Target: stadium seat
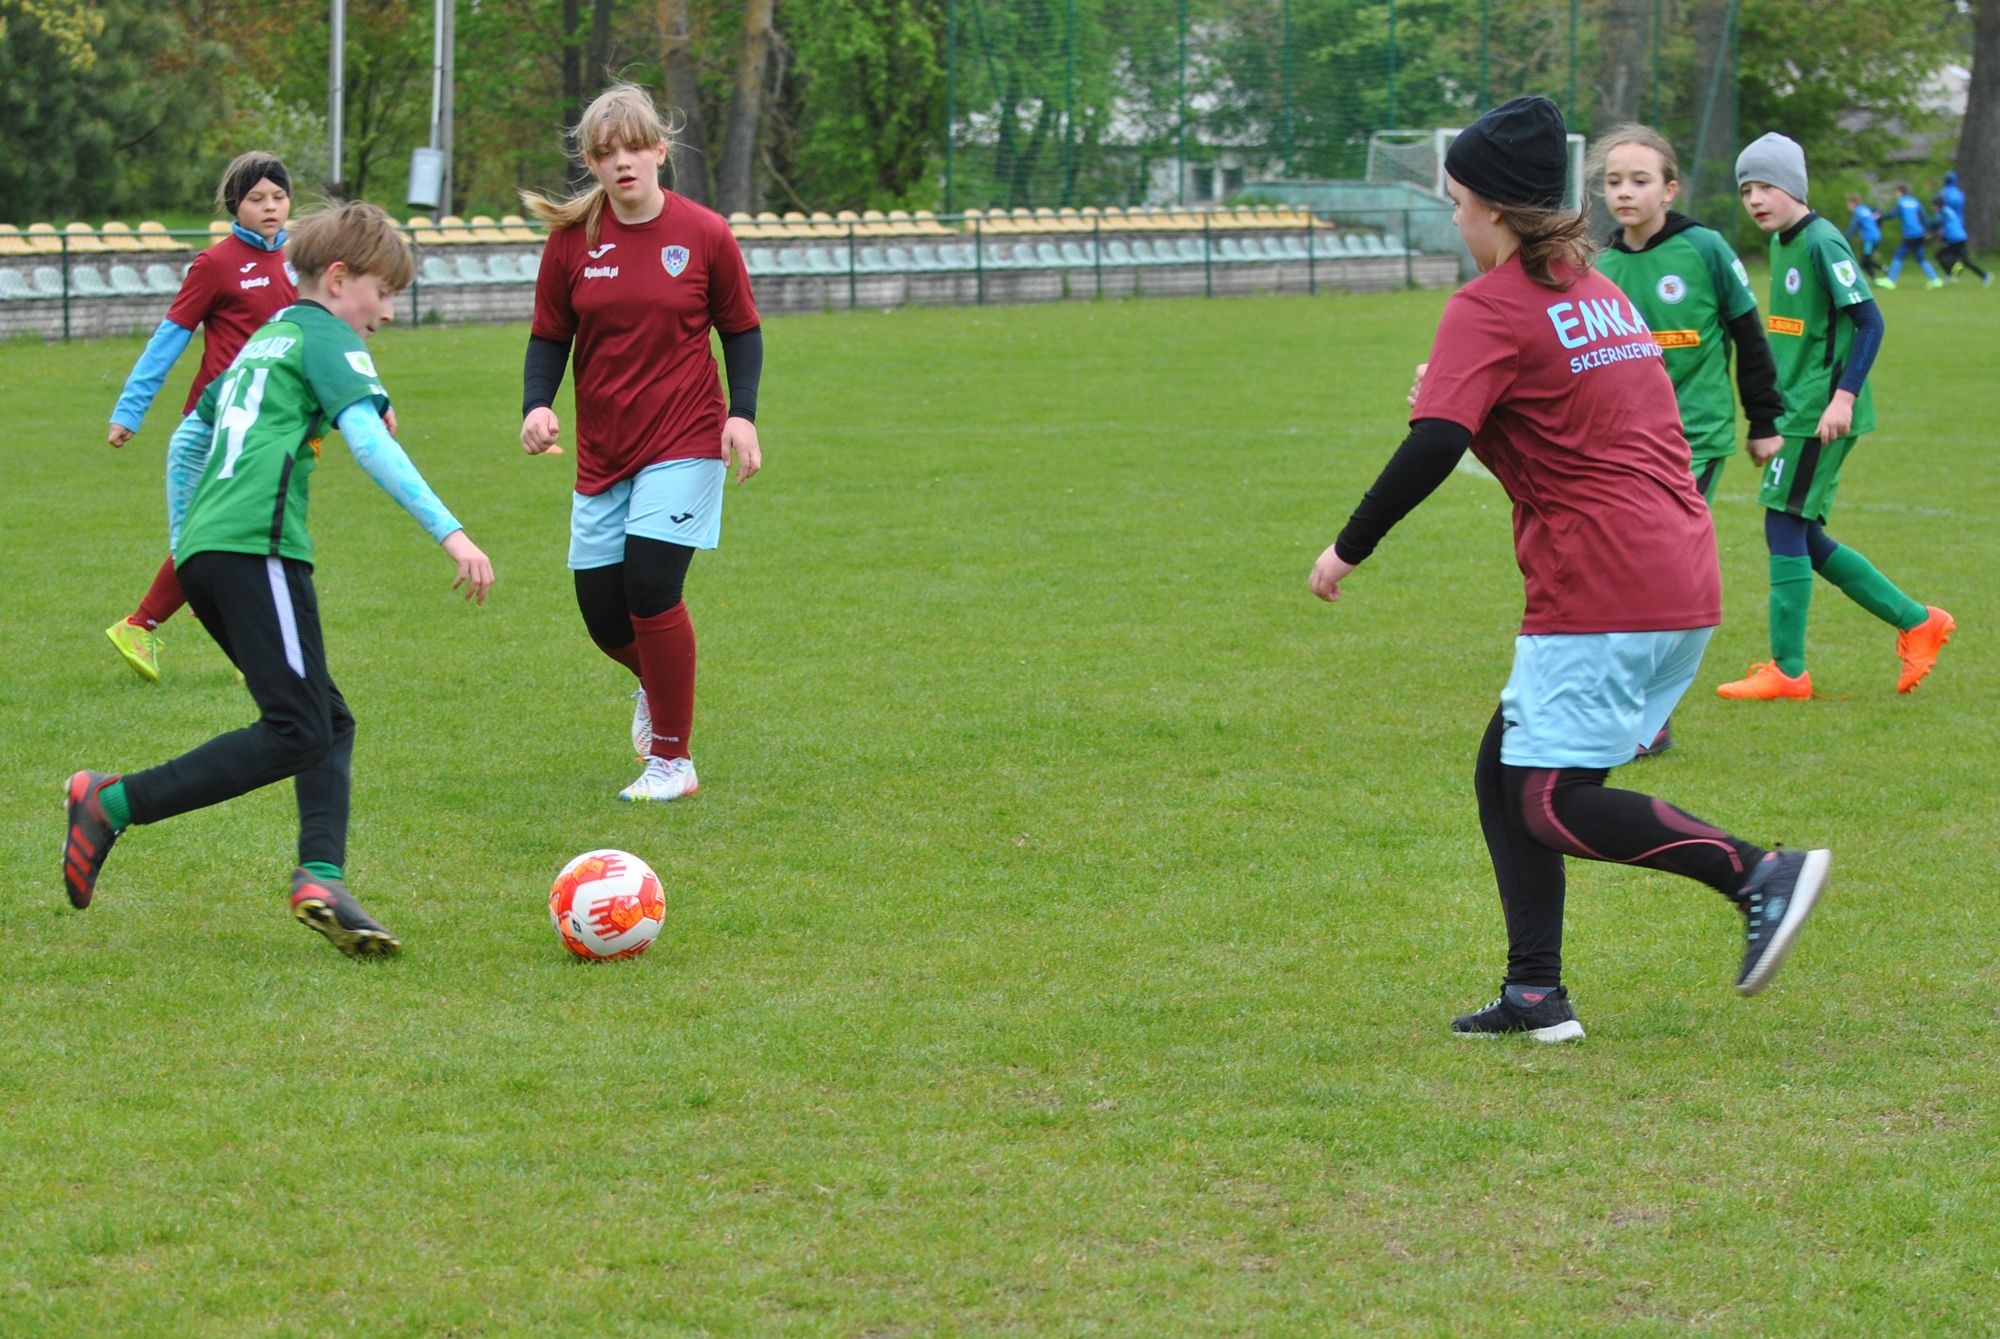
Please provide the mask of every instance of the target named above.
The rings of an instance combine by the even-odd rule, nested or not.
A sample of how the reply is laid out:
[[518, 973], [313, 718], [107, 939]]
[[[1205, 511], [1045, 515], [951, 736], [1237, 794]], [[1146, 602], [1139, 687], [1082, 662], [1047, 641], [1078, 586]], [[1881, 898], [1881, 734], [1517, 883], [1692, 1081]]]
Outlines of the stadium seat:
[[934, 247], [927, 244], [913, 244], [909, 251], [909, 265], [912, 270], [918, 272], [933, 272], [944, 268], [944, 264]]
[[520, 242], [539, 243], [544, 239], [521, 215], [513, 214], [502, 215], [500, 225], [505, 239], [510, 242]]
[[54, 266], [42, 265], [35, 267], [31, 275], [31, 284], [36, 294], [43, 297], [60, 298], [64, 295], [62, 273]]
[[1091, 268], [1094, 263], [1094, 258], [1083, 245], [1073, 241], [1064, 241], [1060, 247], [1063, 263], [1070, 268]]
[[1382, 239], [1384, 254], [1394, 257], [1400, 257], [1407, 254], [1409, 250], [1400, 238], [1385, 235]]
[[98, 254], [109, 250], [95, 231], [87, 222], [76, 221], [67, 225], [64, 230], [69, 251], [74, 254]]
[[844, 255], [837, 259], [831, 250], [818, 246], [805, 247], [805, 259], [808, 272], [823, 275], [847, 274], [847, 268]]
[[1218, 260], [1235, 263], [1245, 262], [1262, 257], [1253, 257], [1246, 252], [1242, 242], [1234, 236], [1225, 236], [1216, 243], [1216, 255]]
[[452, 244], [463, 244], [472, 240], [469, 227], [463, 218], [455, 215], [445, 214], [438, 219], [437, 230], [443, 235], [446, 242]]
[[531, 284], [537, 283], [543, 252], [539, 247], [533, 251], [525, 252], [517, 257], [517, 269], [523, 282]]
[[1361, 234], [1350, 232], [1345, 235], [1345, 247], [1347, 254], [1351, 257], [1366, 257], [1372, 254], [1369, 249], [1367, 243], [1368, 239]]
[[106, 250], [113, 252], [136, 252], [143, 249], [129, 225], [118, 221], [106, 221], [99, 232], [99, 236]]
[[180, 276], [173, 267], [161, 262], [154, 262], [147, 265], [145, 272], [145, 280], [148, 292], [153, 295], [169, 295], [177, 293], [180, 285]]
[[1065, 262], [1056, 245], [1052, 242], [1044, 241], [1035, 245], [1034, 251], [1035, 263], [1039, 268], [1064, 268]]
[[912, 222], [920, 232], [929, 235], [952, 235], [957, 231], [942, 223], [933, 210], [916, 210], [912, 216]]
[[912, 258], [907, 250], [900, 246], [889, 246], [883, 251], [885, 267], [891, 273], [908, 273], [913, 267]]
[[424, 215], [416, 215], [409, 220], [408, 227], [414, 241], [421, 246], [438, 246], [450, 244], [450, 239], [438, 229], [429, 217]]
[[23, 278], [18, 270], [10, 268], [0, 268], [0, 301], [33, 300], [38, 296]]
[[1348, 253], [1342, 234], [1327, 231], [1316, 232], [1312, 240], [1311, 250], [1315, 259], [1330, 260], [1344, 259]]
[[189, 249], [186, 243], [169, 235], [163, 223], [152, 220], [139, 223], [136, 235], [144, 250], [157, 252], [176, 251], [184, 251]]
[[1365, 251], [1369, 256], [1386, 256], [1388, 252], [1382, 237], [1371, 233], [1362, 238]]
[[[881, 248], [871, 245], [865, 245], [857, 248], [853, 255], [853, 268], [857, 273], [881, 273], [889, 268], [884, 254]], [[836, 260], [845, 260], [846, 256], [837, 256]]]
[[59, 254], [63, 249], [61, 237], [53, 226], [44, 222], [30, 224], [22, 237], [31, 252], [39, 254]]
[[809, 217], [808, 235], [824, 239], [843, 238], [845, 234], [845, 228], [836, 223], [832, 216], [824, 211], [815, 211]]
[[769, 249], [760, 247], [751, 247], [744, 250], [746, 270], [753, 278], [775, 273], [776, 266]]
[[208, 225], [208, 230], [211, 240], [210, 245], [230, 235], [232, 230], [231, 224], [223, 220], [213, 220]]
[[476, 259], [469, 256], [459, 256], [454, 263], [454, 268], [457, 279], [461, 284], [474, 285], [493, 282], [485, 267]]
[[457, 286], [460, 282], [449, 265], [439, 256], [425, 256], [421, 262], [420, 271], [421, 282], [428, 285], [443, 287]]
[[1284, 259], [1293, 260], [1305, 260], [1309, 258], [1308, 252], [1303, 239], [1294, 235], [1288, 235], [1278, 241]]
[[1118, 266], [1131, 266], [1139, 263], [1133, 253], [1131, 246], [1123, 240], [1114, 238], [1104, 244], [1104, 253], [1105, 263]]
[[1205, 259], [1201, 241], [1191, 237], [1185, 237], [1178, 240], [1176, 247], [1178, 258], [1184, 262], [1201, 263]]
[[100, 271], [93, 265], [76, 265], [71, 268], [71, 285], [73, 295], [88, 298], [110, 297], [114, 295]]
[[515, 284], [521, 282], [521, 275], [515, 257], [509, 254], [492, 254], [486, 258], [486, 267], [490, 282], [498, 284]]
[[805, 259], [801, 248], [787, 246], [774, 252], [778, 274], [797, 275], [806, 273]]
[[25, 256], [35, 254], [23, 239], [17, 227], [11, 224], [0, 224], [0, 256]]
[[142, 297], [149, 296], [149, 292], [138, 270], [128, 264], [113, 264], [109, 269], [108, 279], [111, 290], [119, 296], [133, 296]]
[[890, 210], [886, 216], [886, 225], [891, 235], [904, 236], [921, 235], [924, 231], [917, 224], [908, 211], [900, 210]]
[[488, 215], [475, 215], [471, 221], [471, 232], [468, 239], [483, 244], [501, 244], [508, 240], [502, 228]]

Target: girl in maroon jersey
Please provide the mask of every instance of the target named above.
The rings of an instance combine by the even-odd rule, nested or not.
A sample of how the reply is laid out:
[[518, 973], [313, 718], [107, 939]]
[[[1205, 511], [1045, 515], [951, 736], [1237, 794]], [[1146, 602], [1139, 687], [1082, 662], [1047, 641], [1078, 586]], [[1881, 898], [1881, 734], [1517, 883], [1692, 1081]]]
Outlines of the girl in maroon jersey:
[[[134, 437], [169, 371], [191, 341], [196, 326], [204, 328], [204, 354], [182, 412], [190, 412], [211, 380], [229, 365], [252, 333], [296, 299], [295, 279], [282, 254], [291, 203], [288, 171], [276, 154], [254, 151], [237, 156], [227, 167], [217, 188], [216, 205], [232, 221], [230, 233], [195, 258], [172, 305], [129, 375], [109, 421], [108, 442], [119, 448]], [[169, 554], [134, 613], [109, 627], [105, 634], [133, 669], [149, 682], [159, 679], [157, 628], [185, 604]]]
[[[661, 187], [670, 131], [644, 90], [621, 83], [592, 102], [572, 132], [577, 155], [595, 181], [582, 193], [560, 201], [524, 190], [522, 200], [551, 229], [541, 263], [524, 374], [522, 445], [532, 455], [557, 446], [561, 427], [552, 406], [567, 361], [575, 367], [577, 473], [568, 560], [586, 630], [600, 650], [638, 677], [631, 746], [644, 758], [644, 772], [619, 795], [625, 801], [673, 801], [697, 791], [690, 747], [697, 649], [682, 590], [693, 553], [719, 543], [723, 487], [733, 454], [739, 485], [760, 470], [761, 454], [754, 418], [763, 355], [760, 325], [741, 251], [722, 217]], [[726, 403], [709, 341], [718, 331], [729, 378]]]
[[1410, 434], [1310, 575], [1311, 590], [1327, 601], [1397, 522], [1448, 477], [1468, 447], [1499, 480], [1513, 504], [1517, 562], [1525, 579], [1526, 607], [1511, 674], [1480, 746], [1474, 778], [1480, 818], [1500, 892], [1510, 951], [1501, 995], [1488, 1007], [1453, 1019], [1454, 1032], [1476, 1036], [1522, 1031], [1550, 1043], [1584, 1036], [1560, 977], [1565, 855], [1666, 870], [1711, 885], [1747, 916], [1747, 941], [1736, 989], [1747, 996], [1763, 988], [1783, 960], [1825, 882], [1829, 852], [1768, 852], [1650, 796], [1604, 786], [1608, 769], [1633, 758], [1636, 740], [1653, 738], [1690, 684], [1721, 610], [1713, 527], [1692, 475], [1672, 384], [1648, 325], [1614, 284], [1592, 270], [1583, 216], [1564, 208], [1568, 159], [1562, 115], [1546, 98], [1521, 98], [1490, 111], [1452, 143], [1445, 160], [1455, 222], [1482, 273], [1449, 300], [1413, 397]]

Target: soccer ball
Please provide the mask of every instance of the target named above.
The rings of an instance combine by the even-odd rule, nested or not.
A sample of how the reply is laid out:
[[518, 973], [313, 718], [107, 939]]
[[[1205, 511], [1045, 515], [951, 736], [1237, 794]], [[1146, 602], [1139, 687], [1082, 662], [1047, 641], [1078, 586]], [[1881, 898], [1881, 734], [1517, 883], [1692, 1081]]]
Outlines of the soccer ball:
[[622, 851], [602, 848], [577, 856], [560, 871], [551, 888], [549, 906], [552, 923], [563, 944], [576, 956], [593, 961], [637, 957], [659, 935], [664, 915], [664, 897], [658, 877], [642, 859]]

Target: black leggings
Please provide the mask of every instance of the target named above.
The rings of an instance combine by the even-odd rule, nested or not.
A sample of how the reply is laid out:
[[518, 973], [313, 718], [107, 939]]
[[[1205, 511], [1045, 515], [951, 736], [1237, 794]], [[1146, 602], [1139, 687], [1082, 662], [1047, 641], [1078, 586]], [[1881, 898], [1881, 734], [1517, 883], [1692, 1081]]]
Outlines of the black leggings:
[[1825, 530], [1821, 521], [1807, 519], [1791, 513], [1768, 509], [1764, 515], [1768, 551], [1773, 555], [1783, 557], [1809, 557], [1816, 573], [1840, 546]]
[[1548, 769], [1506, 765], [1500, 757], [1505, 718], [1496, 710], [1482, 740], [1473, 777], [1481, 823], [1498, 884], [1509, 941], [1506, 984], [1551, 987], [1561, 984], [1561, 940], [1566, 881], [1564, 856], [1643, 866], [1696, 879], [1733, 900], [1764, 851], [1651, 796], [1604, 787], [1606, 769]]
[[1937, 260], [1939, 264], [1948, 275], [1953, 265], [1960, 265], [1984, 278], [1988, 273], [1972, 261], [1967, 253], [1968, 243], [1964, 242], [1948, 243], [1939, 249]]
[[592, 641], [609, 652], [630, 646], [636, 636], [630, 619], [657, 616], [682, 602], [685, 578], [694, 553], [692, 548], [663, 541], [627, 535], [623, 562], [597, 568], [579, 570], [573, 573], [577, 602]]

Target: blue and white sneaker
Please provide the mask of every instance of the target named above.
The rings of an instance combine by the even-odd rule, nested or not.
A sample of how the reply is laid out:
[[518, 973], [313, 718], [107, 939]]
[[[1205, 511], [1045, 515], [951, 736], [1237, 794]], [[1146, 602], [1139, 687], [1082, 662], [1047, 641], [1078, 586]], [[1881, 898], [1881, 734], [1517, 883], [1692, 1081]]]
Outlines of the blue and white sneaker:
[[1825, 884], [1830, 867], [1831, 851], [1819, 849], [1808, 851], [1774, 851], [1765, 856], [1742, 891], [1738, 902], [1747, 916], [1746, 950], [1736, 987], [1739, 994], [1750, 997], [1764, 988], [1781, 966]]
[[1482, 1010], [1455, 1018], [1450, 1025], [1454, 1034], [1468, 1036], [1493, 1036], [1525, 1031], [1531, 1039], [1545, 1044], [1582, 1040], [1585, 1033], [1572, 1008], [1565, 988], [1507, 985], [1497, 999]]
[[652, 722], [647, 695], [641, 686], [631, 694], [635, 704], [632, 720], [630, 740], [635, 757], [644, 758], [650, 754], [652, 743]]
[[698, 780], [691, 758], [665, 759], [649, 755], [644, 771], [637, 780], [619, 793], [619, 800], [627, 802], [669, 802], [694, 795], [698, 789]]

